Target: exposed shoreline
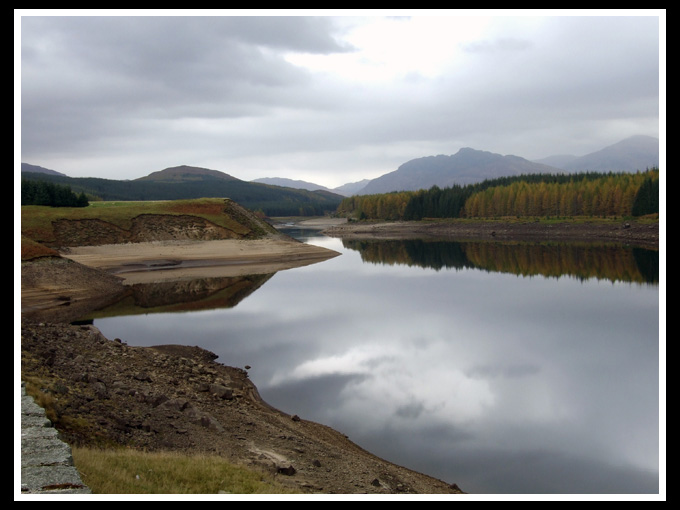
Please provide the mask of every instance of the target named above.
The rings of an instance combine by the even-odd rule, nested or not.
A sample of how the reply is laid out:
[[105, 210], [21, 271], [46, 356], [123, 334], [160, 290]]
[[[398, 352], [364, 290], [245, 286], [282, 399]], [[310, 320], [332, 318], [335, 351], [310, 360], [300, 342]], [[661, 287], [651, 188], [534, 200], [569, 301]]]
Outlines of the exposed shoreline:
[[125, 284], [144, 283], [190, 278], [226, 276], [239, 276], [251, 274], [266, 274], [319, 262], [338, 256], [338, 252], [284, 238], [271, 237], [265, 239], [251, 240], [175, 241], [152, 242], [75, 247], [63, 252], [62, 256], [89, 267], [104, 270], [123, 278]]
[[619, 220], [579, 222], [571, 221], [559, 222], [519, 221], [515, 222], [456, 220], [437, 221], [351, 222], [333, 225], [324, 229], [323, 233], [331, 237], [354, 239], [366, 238], [375, 239], [440, 238], [466, 240], [464, 239], [507, 241], [600, 242], [614, 242], [655, 249], [659, 248], [659, 222], [641, 222]]
[[21, 318], [54, 322], [69, 322], [125, 293], [130, 285], [197, 279], [266, 274], [316, 263], [338, 256], [339, 252], [300, 242], [284, 236], [271, 236], [257, 240], [166, 241], [73, 247], [62, 249], [58, 256], [43, 257], [21, 262]]

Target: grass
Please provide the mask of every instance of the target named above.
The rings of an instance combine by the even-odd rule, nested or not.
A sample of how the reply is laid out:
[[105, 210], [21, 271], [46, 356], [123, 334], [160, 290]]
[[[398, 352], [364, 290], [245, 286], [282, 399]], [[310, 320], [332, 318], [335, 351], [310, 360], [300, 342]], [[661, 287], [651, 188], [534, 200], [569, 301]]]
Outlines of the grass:
[[21, 233], [29, 238], [41, 242], [48, 242], [54, 240], [53, 222], [62, 219], [96, 219], [110, 223], [128, 231], [134, 218], [143, 214], [174, 215], [188, 215], [197, 216], [245, 236], [258, 227], [244, 218], [231, 201], [217, 198], [165, 201], [129, 201], [93, 202], [85, 208], [34, 206], [21, 206]]
[[220, 493], [241, 494], [296, 494], [292, 490], [278, 483], [273, 476], [238, 466], [221, 457], [209, 455], [184, 455], [172, 452], [145, 452], [129, 449], [110, 449], [102, 450], [90, 448], [74, 447], [72, 451], [74, 463], [86, 485], [96, 494], [216, 494]]

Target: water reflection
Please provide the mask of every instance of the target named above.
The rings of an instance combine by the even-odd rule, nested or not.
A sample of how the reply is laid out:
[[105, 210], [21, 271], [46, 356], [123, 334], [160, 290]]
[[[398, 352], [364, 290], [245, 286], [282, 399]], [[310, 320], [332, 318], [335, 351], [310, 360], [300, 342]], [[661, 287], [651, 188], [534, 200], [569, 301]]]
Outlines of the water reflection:
[[[532, 278], [514, 270], [501, 271], [507, 260], [531, 260], [510, 254], [510, 247], [449, 246], [429, 244], [364, 243], [362, 252], [334, 238], [305, 238], [343, 254], [320, 264], [275, 273], [234, 308], [217, 308], [189, 314], [98, 319], [95, 323], [108, 338], [118, 337], [135, 346], [164, 343], [197, 344], [217, 354], [221, 363], [237, 366], [251, 365], [250, 376], [267, 402], [290, 413], [331, 426], [375, 454], [461, 486], [474, 493], [658, 493], [659, 439], [659, 298], [657, 285], [622, 283], [622, 275], [643, 274], [643, 270], [597, 270], [598, 277], [553, 278], [555, 254], [544, 254], [545, 266], [533, 262], [520, 265]], [[575, 251], [586, 260], [604, 260], [604, 256]], [[613, 260], [630, 259], [630, 255], [616, 255]], [[598, 263], [607, 269], [618, 264]]]
[[658, 251], [614, 245], [601, 245], [582, 243], [476, 242], [438, 241], [430, 240], [411, 239], [407, 240], [343, 240], [343, 246], [360, 252], [363, 261], [372, 263], [401, 264], [438, 270], [472, 268], [527, 276], [536, 275], [555, 277], [569, 276], [581, 279], [595, 278], [616, 281], [647, 283], [658, 283], [659, 273]]
[[258, 289], [271, 278], [274, 274], [260, 274], [244, 276], [188, 279], [155, 283], [130, 285], [125, 296], [118, 301], [92, 313], [82, 320], [106, 317], [125, 316], [141, 314], [207, 310], [233, 307]]

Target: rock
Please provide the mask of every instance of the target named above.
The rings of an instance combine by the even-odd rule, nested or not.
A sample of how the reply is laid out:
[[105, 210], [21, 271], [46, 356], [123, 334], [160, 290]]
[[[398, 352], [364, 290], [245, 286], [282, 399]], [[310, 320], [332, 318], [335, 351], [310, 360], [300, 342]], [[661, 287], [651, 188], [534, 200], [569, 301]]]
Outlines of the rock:
[[140, 372], [134, 375], [134, 379], [144, 382], [152, 382], [152, 380], [149, 374], [145, 372]]
[[184, 411], [190, 404], [186, 399], [173, 398], [166, 400], [159, 405], [163, 408], [172, 411], [179, 412]]
[[277, 469], [277, 473], [282, 474], [288, 476], [293, 476], [296, 472], [295, 468], [291, 465], [287, 466], [289, 467], [278, 467]]
[[95, 382], [91, 384], [91, 387], [97, 398], [101, 399], [105, 399], [109, 398], [109, 395], [105, 385], [101, 382]]
[[219, 384], [211, 384], [209, 388], [210, 393], [217, 397], [221, 399], [229, 400], [233, 398], [233, 391], [229, 388]]

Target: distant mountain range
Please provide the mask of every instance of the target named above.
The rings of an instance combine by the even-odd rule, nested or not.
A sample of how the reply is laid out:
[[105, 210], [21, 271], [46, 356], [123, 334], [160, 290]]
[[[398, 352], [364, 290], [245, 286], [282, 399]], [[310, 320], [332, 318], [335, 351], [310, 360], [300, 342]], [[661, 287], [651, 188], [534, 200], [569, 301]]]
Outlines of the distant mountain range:
[[442, 188], [455, 185], [466, 185], [497, 177], [518, 175], [532, 173], [546, 173], [555, 172], [555, 168], [545, 165], [532, 162], [516, 156], [503, 156], [499, 154], [467, 148], [461, 148], [458, 153], [449, 156], [445, 155], [429, 156], [411, 160], [403, 164], [396, 170], [370, 181], [359, 193], [364, 194], [384, 193], [394, 191], [402, 191], [426, 189], [436, 185]]
[[553, 156], [537, 161], [530, 161], [517, 156], [499, 154], [467, 148], [460, 149], [458, 153], [449, 156], [443, 155], [423, 157], [408, 161], [394, 171], [372, 180], [355, 194], [370, 194], [423, 189], [428, 189], [435, 185], [444, 188], [455, 184], [462, 185], [472, 184], [487, 179], [533, 173], [571, 173], [591, 171], [598, 172], [624, 172], [642, 170], [659, 166], [659, 139], [647, 136], [635, 136], [581, 157], [571, 156]]
[[605, 172], [626, 172], [639, 170], [643, 171], [647, 168], [659, 167], [659, 138], [639, 135], [631, 137], [592, 153], [579, 157], [566, 155], [549, 157], [536, 162], [550, 165], [570, 173], [586, 171]]
[[22, 162], [22, 176], [29, 176], [70, 185], [74, 192], [83, 192], [109, 200], [141, 200], [210, 197], [228, 197], [253, 210], [262, 210], [269, 215], [323, 214], [336, 208], [343, 196], [358, 194], [372, 194], [423, 189], [428, 189], [435, 185], [444, 188], [455, 184], [466, 185], [493, 178], [535, 173], [615, 172], [642, 171], [659, 165], [659, 138], [645, 136], [634, 136], [584, 156], [557, 155], [535, 161], [512, 155], [503, 155], [464, 147], [455, 154], [421, 157], [404, 163], [395, 170], [375, 179], [351, 183], [332, 189], [310, 182], [281, 178], [263, 178], [250, 182], [241, 180], [220, 171], [184, 165], [165, 169], [131, 181], [120, 181], [92, 178], [71, 178], [59, 172]]

